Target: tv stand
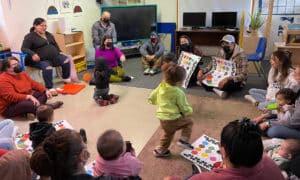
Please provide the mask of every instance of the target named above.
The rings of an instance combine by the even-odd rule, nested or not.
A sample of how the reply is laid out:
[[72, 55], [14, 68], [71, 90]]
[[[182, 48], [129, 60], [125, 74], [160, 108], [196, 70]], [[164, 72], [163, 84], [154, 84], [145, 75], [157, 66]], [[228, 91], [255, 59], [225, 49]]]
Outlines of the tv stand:
[[195, 29], [190, 30], [184, 29], [182, 29], [176, 30], [175, 35], [175, 49], [177, 52], [179, 45], [179, 37], [183, 35], [187, 35], [191, 39], [193, 44], [203, 46], [203, 45], [210, 46], [220, 46], [220, 41], [224, 35], [229, 34], [233, 35], [235, 38], [237, 44], [239, 41], [239, 32], [241, 31], [237, 30], [233, 29], [234, 30], [219, 29], [215, 29], [212, 27], [213, 28]]

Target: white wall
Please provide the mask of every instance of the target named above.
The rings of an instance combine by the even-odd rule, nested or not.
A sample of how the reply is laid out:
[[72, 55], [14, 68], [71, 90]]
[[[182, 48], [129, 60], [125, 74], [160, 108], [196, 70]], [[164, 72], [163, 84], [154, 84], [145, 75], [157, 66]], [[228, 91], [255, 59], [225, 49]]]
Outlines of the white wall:
[[251, 1], [249, 0], [179, 0], [178, 16], [178, 28], [182, 27], [182, 22], [183, 12], [206, 12], [206, 26], [211, 26], [211, 15], [213, 11], [236, 11], [238, 12], [237, 23], [237, 27], [239, 27], [242, 14], [242, 11], [245, 11], [247, 15], [248, 14], [249, 14], [251, 7]]
[[178, 0], [146, 0], [145, 3], [148, 4], [157, 4], [158, 18], [158, 22], [176, 22], [176, 10], [177, 12], [176, 5], [176, 1]]
[[[12, 0], [8, 1], [2, 0], [0, 6], [0, 42], [3, 42], [5, 46], [9, 47], [14, 51], [20, 51], [20, 50], [24, 36], [29, 32], [29, 30], [32, 25], [34, 18], [41, 17], [47, 20], [48, 31], [55, 34], [57, 27], [57, 19], [48, 19], [46, 14], [48, 5], [47, 4], [48, 0], [28, 0], [20, 1]], [[90, 0], [86, 1], [79, 0], [70, 2], [79, 2], [83, 10], [83, 12], [81, 16], [74, 17], [74, 13], [64, 14], [59, 13], [59, 16], [63, 17], [65, 16], [70, 17], [71, 22], [72, 26], [84, 32], [85, 43], [85, 47], [87, 52], [87, 57], [94, 57], [94, 52], [92, 47], [91, 30], [92, 25], [95, 21], [99, 19], [100, 15], [99, 5], [94, 0]], [[57, 3], [58, 9], [60, 7]]]

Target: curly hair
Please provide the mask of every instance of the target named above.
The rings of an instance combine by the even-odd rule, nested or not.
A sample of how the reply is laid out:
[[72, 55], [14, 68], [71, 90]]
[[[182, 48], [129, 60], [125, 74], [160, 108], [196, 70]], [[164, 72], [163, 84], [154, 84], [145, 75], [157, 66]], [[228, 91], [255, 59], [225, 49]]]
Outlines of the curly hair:
[[164, 78], [164, 81], [174, 86], [178, 83], [183, 81], [185, 79], [186, 75], [186, 71], [183, 67], [179, 66], [173, 62], [169, 62], [171, 63], [166, 63], [162, 65], [162, 70]]

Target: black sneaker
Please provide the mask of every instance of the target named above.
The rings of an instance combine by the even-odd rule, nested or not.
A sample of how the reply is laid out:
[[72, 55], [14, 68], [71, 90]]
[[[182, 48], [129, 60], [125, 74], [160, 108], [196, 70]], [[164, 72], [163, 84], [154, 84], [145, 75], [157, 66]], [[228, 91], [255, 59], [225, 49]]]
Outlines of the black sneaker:
[[167, 150], [164, 152], [160, 152], [156, 149], [153, 150], [153, 155], [156, 157], [169, 157], [171, 154], [169, 150]]
[[82, 139], [85, 144], [87, 143], [87, 139], [86, 132], [82, 127], [79, 132], [82, 138]]
[[201, 169], [198, 165], [194, 164], [192, 164], [192, 175], [198, 174], [201, 173]]
[[177, 145], [178, 145], [186, 149], [194, 149], [194, 147], [189, 143], [181, 139], [179, 139], [178, 143], [177, 141]]
[[122, 79], [123, 82], [127, 82], [131, 81], [131, 77], [127, 76], [123, 76]]

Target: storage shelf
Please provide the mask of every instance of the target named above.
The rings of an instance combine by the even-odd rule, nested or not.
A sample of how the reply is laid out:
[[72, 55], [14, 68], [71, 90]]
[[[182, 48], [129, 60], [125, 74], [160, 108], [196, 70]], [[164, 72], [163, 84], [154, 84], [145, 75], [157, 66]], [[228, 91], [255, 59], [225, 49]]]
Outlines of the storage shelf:
[[75, 43], [66, 44], [66, 48], [75, 46], [79, 45], [83, 45], [85, 43], [83, 42], [73, 42]]
[[76, 61], [77, 60], [85, 57], [85, 55], [75, 55], [77, 56], [72, 56], [73, 60]]

